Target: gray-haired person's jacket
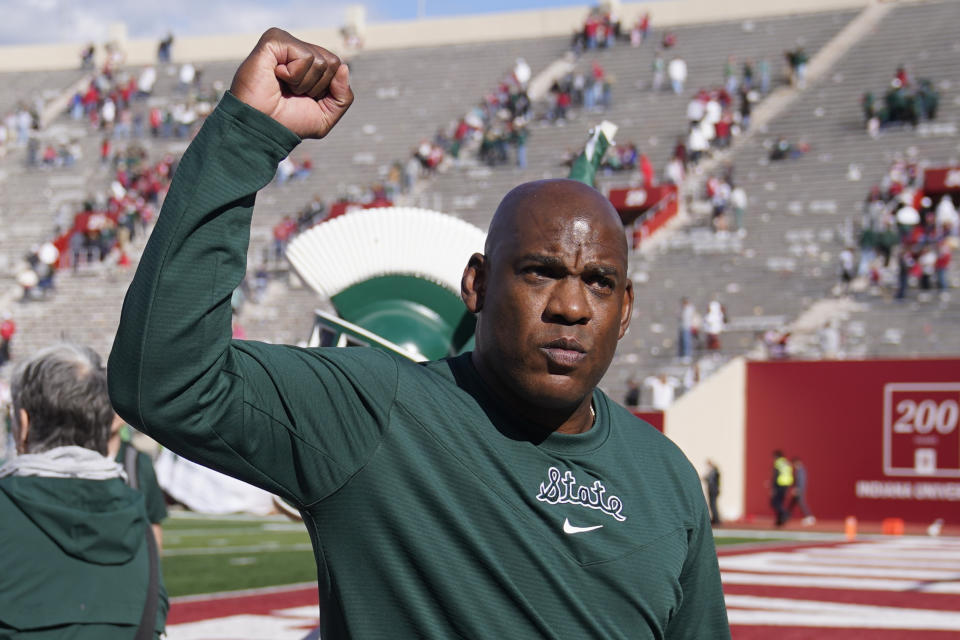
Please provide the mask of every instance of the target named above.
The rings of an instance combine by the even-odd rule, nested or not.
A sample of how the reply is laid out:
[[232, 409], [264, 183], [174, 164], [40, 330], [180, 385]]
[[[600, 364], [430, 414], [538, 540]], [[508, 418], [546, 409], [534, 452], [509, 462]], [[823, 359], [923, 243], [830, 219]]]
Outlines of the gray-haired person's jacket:
[[[142, 494], [128, 487], [120, 477], [107, 480], [10, 476], [0, 479], [0, 640], [16, 639], [43, 640], [133, 640], [144, 608], [149, 576], [149, 553], [146, 539], [148, 523]], [[161, 579], [154, 637], [163, 632], [169, 603]]]

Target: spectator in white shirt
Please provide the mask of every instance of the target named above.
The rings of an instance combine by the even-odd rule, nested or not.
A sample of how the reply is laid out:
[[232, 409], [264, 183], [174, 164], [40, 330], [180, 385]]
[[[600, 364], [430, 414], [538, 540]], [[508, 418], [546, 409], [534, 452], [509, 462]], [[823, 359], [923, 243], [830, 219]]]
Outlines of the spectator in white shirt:
[[654, 409], [661, 410], [665, 410], [673, 403], [675, 396], [675, 390], [680, 386], [680, 382], [674, 377], [668, 377], [666, 374], [662, 373], [657, 376], [651, 376], [645, 379], [644, 385], [650, 388], [652, 392], [652, 400], [651, 404]]
[[687, 65], [683, 59], [679, 57], [675, 57], [669, 62], [667, 71], [673, 91], [677, 95], [682, 94], [687, 76]]

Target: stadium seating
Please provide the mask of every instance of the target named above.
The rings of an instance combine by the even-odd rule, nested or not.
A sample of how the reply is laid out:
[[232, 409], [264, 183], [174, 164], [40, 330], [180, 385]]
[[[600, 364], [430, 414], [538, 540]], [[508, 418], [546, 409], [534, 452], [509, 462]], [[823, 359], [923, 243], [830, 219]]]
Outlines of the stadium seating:
[[[943, 164], [957, 162], [955, 86], [941, 83], [941, 114], [932, 127], [889, 129], [874, 141], [864, 131], [858, 99], [864, 90], [885, 87], [899, 63], [908, 65], [915, 76], [950, 81], [960, 42], [953, 33], [955, 6], [950, 1], [899, 5], [819, 81], [807, 87], [787, 109], [747, 144], [735, 146], [727, 158], [750, 199], [744, 237], [712, 235], [694, 203], [689, 227], [673, 230], [657, 249], [634, 255], [631, 267], [638, 293], [634, 321], [602, 386], [620, 400], [628, 377], [664, 371], [679, 375], [686, 369], [676, 361], [676, 319], [679, 297], [688, 296], [702, 314], [715, 293], [727, 308], [730, 324], [722, 339], [721, 359], [756, 347], [755, 331], [783, 327], [825, 296], [837, 281], [837, 255], [850, 236], [850, 220], [857, 218], [866, 192], [898, 154]], [[423, 182], [404, 204], [446, 211], [484, 228], [501, 195], [523, 180], [567, 175], [559, 160], [566, 150], [581, 147], [589, 127], [604, 118], [620, 124], [619, 141], [634, 141], [659, 170], [670, 156], [676, 136], [685, 132], [685, 105], [697, 88], [720, 86], [726, 56], [769, 60], [775, 83], [783, 72], [783, 50], [802, 44], [812, 56], [857, 14], [840, 11], [679, 27], [674, 52], [686, 59], [690, 71], [684, 96], [648, 89], [657, 33], [639, 50], [625, 45], [584, 55], [578, 65], [585, 71], [595, 59], [616, 79], [612, 107], [603, 113], [578, 113], [564, 125], [533, 123], [526, 171], [509, 166], [456, 168]], [[567, 52], [568, 38], [555, 38], [360, 53], [350, 66], [357, 102], [338, 128], [323, 142], [307, 141], [294, 155], [313, 159], [313, 175], [303, 180], [268, 186], [259, 197], [251, 240], [251, 267], [270, 246], [272, 226], [319, 194], [328, 201], [382, 179], [391, 161], [404, 161], [417, 144], [462, 115], [523, 56], [536, 74]], [[63, 336], [108, 351], [130, 273], [108, 269], [61, 275], [56, 295], [45, 301], [14, 303], [14, 265], [31, 246], [51, 237], [60, 204], [75, 206], [89, 191], [106, 189], [110, 174], [98, 163], [99, 134], [63, 115], [44, 134], [81, 138], [85, 159], [70, 169], [26, 170], [23, 150], [11, 150], [0, 162], [0, 289], [21, 328], [13, 345], [18, 355]], [[852, 355], [928, 354], [960, 351], [955, 318], [960, 317], [957, 297], [912, 294], [905, 304], [858, 293], [859, 310], [847, 313], [845, 350]], [[313, 309], [330, 307], [292, 277], [273, 280], [262, 303], [245, 305], [241, 318], [248, 337], [296, 343], [307, 338]], [[811, 144], [811, 151], [798, 160], [769, 164], [763, 143], [781, 136]], [[203, 64], [202, 82], [228, 84], [237, 62]], [[177, 99], [175, 77], [161, 70], [152, 100], [159, 104]], [[4, 74], [18, 97], [40, 90], [31, 74]], [[185, 149], [186, 140], [145, 140], [152, 156]], [[42, 87], [71, 85], [82, 75], [80, 71], [50, 73]], [[624, 186], [633, 178], [627, 174], [601, 177], [601, 185]], [[847, 180], [851, 165], [862, 179]]]

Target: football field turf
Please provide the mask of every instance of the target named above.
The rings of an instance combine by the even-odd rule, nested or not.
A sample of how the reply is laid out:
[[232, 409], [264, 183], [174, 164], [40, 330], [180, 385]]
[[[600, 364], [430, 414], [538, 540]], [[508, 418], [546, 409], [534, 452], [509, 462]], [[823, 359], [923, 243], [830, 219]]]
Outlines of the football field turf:
[[221, 516], [214, 517], [174, 512], [164, 523], [162, 566], [164, 582], [171, 597], [303, 582], [316, 582], [316, 569], [308, 534], [303, 524], [280, 517]]
[[[763, 640], [774, 637], [790, 640], [935, 640], [960, 637], [960, 541], [954, 538], [870, 536], [851, 542], [807, 532], [718, 530], [716, 539], [729, 619], [735, 640]], [[167, 627], [169, 640], [210, 640], [233, 637], [249, 640], [303, 640], [319, 625], [314, 561], [304, 526], [279, 518], [224, 517], [218, 518], [177, 514], [167, 522], [164, 558], [165, 579], [173, 600]]]
[[[210, 516], [174, 511], [164, 524], [162, 564], [164, 582], [171, 597], [264, 587], [316, 581], [316, 569], [309, 538], [304, 525], [280, 516]], [[717, 545], [761, 542], [759, 538], [717, 536]]]

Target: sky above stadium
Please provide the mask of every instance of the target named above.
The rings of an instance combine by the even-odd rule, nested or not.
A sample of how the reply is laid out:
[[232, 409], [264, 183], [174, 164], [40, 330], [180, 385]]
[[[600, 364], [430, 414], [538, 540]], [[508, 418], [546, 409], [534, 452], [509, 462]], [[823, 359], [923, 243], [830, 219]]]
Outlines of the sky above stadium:
[[492, 0], [460, 2], [449, 0], [369, 0], [363, 3], [345, 1], [299, 0], [120, 0], [0, 0], [3, 17], [0, 21], [0, 45], [13, 44], [101, 41], [106, 38], [108, 25], [119, 22], [126, 23], [128, 38], [160, 38], [168, 32], [182, 36], [227, 33], [259, 32], [268, 26], [278, 26], [294, 30], [298, 27], [335, 27], [342, 25], [347, 5], [363, 4], [367, 6], [367, 23], [416, 18], [420, 15], [434, 17], [553, 7], [588, 6], [589, 2], [568, 0]]

